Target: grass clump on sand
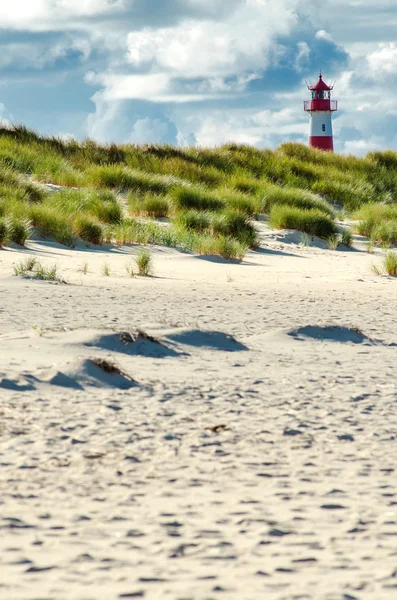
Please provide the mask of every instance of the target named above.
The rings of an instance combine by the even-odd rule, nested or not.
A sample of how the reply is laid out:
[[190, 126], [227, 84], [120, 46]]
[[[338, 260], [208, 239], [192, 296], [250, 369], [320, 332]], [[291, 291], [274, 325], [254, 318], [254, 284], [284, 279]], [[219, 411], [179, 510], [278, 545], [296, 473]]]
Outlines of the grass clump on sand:
[[177, 179], [171, 176], [148, 173], [119, 166], [103, 166], [93, 168], [87, 172], [87, 182], [96, 187], [111, 188], [121, 190], [127, 190], [140, 193], [166, 194], [175, 183], [177, 183]]
[[40, 280], [48, 281], [52, 281], [60, 283], [66, 283], [58, 275], [57, 266], [55, 265], [48, 267], [43, 266], [41, 262], [34, 257], [30, 257], [14, 267], [14, 275], [25, 277], [28, 277]]
[[336, 225], [331, 217], [318, 210], [309, 210], [283, 205], [275, 205], [272, 209], [270, 215], [270, 225], [276, 229], [295, 229], [325, 239], [335, 236], [338, 232]]
[[136, 265], [138, 270], [138, 274], [141, 276], [150, 276], [153, 271], [153, 264], [152, 253], [146, 249], [142, 249], [135, 258]]
[[341, 232], [341, 236], [340, 240], [342, 244], [348, 248], [351, 248], [353, 243], [353, 236], [352, 232], [350, 228], [343, 228]]
[[31, 229], [27, 220], [22, 218], [20, 218], [16, 217], [10, 217], [7, 222], [7, 236], [10, 241], [22, 246], [24, 246], [31, 233]]
[[373, 265], [372, 268], [373, 273], [377, 275], [381, 275], [386, 274], [390, 276], [397, 276], [397, 253], [393, 251], [388, 251], [385, 255], [382, 260], [381, 266]]
[[172, 191], [171, 196], [176, 209], [183, 210], [215, 211], [224, 209], [226, 205], [225, 201], [218, 195], [203, 188], [183, 187], [177, 187]]
[[29, 211], [30, 219], [32, 224], [37, 230], [40, 236], [44, 238], [52, 237], [56, 242], [73, 248], [75, 244], [75, 238], [72, 227], [67, 218], [62, 215], [55, 209], [51, 207], [40, 205], [34, 205]]
[[180, 213], [174, 223], [182, 229], [199, 234], [211, 235], [214, 237], [230, 238], [240, 242], [248, 247], [255, 248], [258, 244], [257, 234], [255, 229], [246, 215], [236, 210], [228, 209], [221, 212], [199, 211], [192, 210]]
[[47, 199], [46, 205], [56, 210], [60, 214], [71, 216], [83, 214], [96, 220], [102, 223], [115, 224], [119, 223], [123, 219], [123, 214], [121, 206], [112, 192], [108, 190], [93, 191], [91, 190], [84, 191], [68, 190], [62, 190]]
[[33, 257], [28, 257], [25, 261], [18, 264], [14, 267], [14, 274], [17, 275], [26, 276], [27, 274], [32, 272], [34, 268], [37, 263], [37, 259]]
[[262, 204], [263, 202], [263, 210], [269, 213], [274, 205], [284, 205], [294, 207], [300, 209], [310, 210], [315, 209], [324, 213], [334, 218], [334, 211], [331, 205], [319, 196], [307, 191], [296, 188], [283, 187], [274, 185], [270, 185], [264, 189]]
[[211, 230], [214, 234], [232, 238], [244, 244], [248, 247], [255, 248], [259, 245], [255, 228], [252, 225], [246, 215], [236, 210], [230, 209], [218, 214], [213, 214], [210, 225]]
[[127, 200], [130, 214], [145, 216], [153, 218], [161, 218], [168, 217], [170, 208], [170, 206], [168, 198], [157, 195], [151, 193], [147, 194], [142, 198], [134, 193], [130, 193]]
[[216, 238], [209, 236], [205, 236], [198, 240], [197, 246], [195, 244], [194, 250], [200, 254], [205, 255], [221, 256], [223, 258], [231, 260], [243, 260], [244, 257], [248, 249], [247, 245], [232, 238], [225, 236], [220, 236]]
[[104, 232], [103, 228], [101, 224], [88, 217], [82, 216], [76, 218], [73, 223], [73, 229], [76, 234], [82, 239], [87, 242], [96, 245], [100, 245], [103, 241]]
[[337, 250], [338, 247], [340, 243], [340, 236], [337, 234], [336, 234], [329, 236], [327, 239], [328, 248], [333, 251]]
[[300, 244], [305, 247], [307, 247], [311, 246], [312, 237], [308, 234], [304, 232], [301, 232], [300, 237]]
[[382, 221], [378, 223], [373, 223], [370, 227], [367, 223], [369, 234], [368, 232], [368, 237], [375, 243], [377, 243], [384, 247], [388, 247], [397, 244], [397, 220], [393, 221]]

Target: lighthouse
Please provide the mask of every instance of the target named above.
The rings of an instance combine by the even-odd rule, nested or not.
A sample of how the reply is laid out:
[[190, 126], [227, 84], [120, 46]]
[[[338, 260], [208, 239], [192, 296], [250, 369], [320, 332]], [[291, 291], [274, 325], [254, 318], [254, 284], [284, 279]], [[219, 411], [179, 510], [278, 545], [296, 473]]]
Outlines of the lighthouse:
[[334, 86], [329, 86], [324, 82], [321, 73], [316, 84], [308, 88], [311, 93], [311, 100], [304, 102], [304, 110], [309, 113], [310, 117], [309, 146], [315, 148], [333, 152], [334, 148], [333, 143], [332, 118], [332, 113], [337, 111], [337, 102], [331, 99], [331, 92]]

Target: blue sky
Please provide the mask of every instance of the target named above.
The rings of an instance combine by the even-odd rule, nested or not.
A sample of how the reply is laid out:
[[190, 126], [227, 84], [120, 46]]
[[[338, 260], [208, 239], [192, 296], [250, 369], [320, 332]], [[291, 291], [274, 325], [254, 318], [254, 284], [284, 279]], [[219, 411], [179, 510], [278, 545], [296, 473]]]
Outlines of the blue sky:
[[321, 67], [325, 80], [336, 80], [334, 95], [341, 107], [334, 120], [336, 151], [363, 155], [374, 148], [397, 148], [397, 14], [394, 0], [188, 0], [0, 0], [0, 120], [23, 123], [44, 133], [81, 138], [90, 137], [105, 142], [194, 144], [212, 146], [232, 141], [273, 148], [285, 140], [307, 141], [308, 119], [303, 110], [303, 100], [307, 98], [305, 80], [314, 83]]

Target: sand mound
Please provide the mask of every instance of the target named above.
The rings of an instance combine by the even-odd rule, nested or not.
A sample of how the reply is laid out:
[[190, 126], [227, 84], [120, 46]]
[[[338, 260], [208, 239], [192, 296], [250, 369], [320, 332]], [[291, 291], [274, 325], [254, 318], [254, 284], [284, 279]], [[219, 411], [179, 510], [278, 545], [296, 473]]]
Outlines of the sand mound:
[[330, 341], [334, 342], [359, 344], [363, 343], [368, 344], [373, 344], [372, 340], [366, 336], [358, 329], [341, 326], [332, 326], [309, 325], [288, 331], [287, 335], [302, 341], [307, 339], [311, 339], [323, 341]]
[[24, 373], [16, 379], [9, 378], [0, 380], [0, 388], [18, 391], [26, 391], [38, 389], [44, 385], [56, 386], [73, 390], [83, 390], [90, 387], [103, 388], [129, 389], [138, 385], [128, 374], [124, 372], [111, 360], [100, 358], [79, 358], [68, 364], [62, 371], [55, 368], [45, 369], [38, 369], [33, 373]]
[[83, 346], [90, 347], [94, 347], [111, 352], [115, 352], [130, 355], [137, 355], [156, 358], [175, 357], [180, 355], [181, 353], [169, 347], [160, 340], [152, 336], [141, 330], [134, 332], [123, 331], [123, 332], [99, 334], [94, 336], [92, 340], [84, 342]]
[[176, 343], [194, 347], [230, 352], [233, 351], [245, 351], [249, 349], [246, 346], [237, 341], [233, 336], [219, 331], [210, 331], [184, 328], [186, 329], [179, 329], [168, 333], [164, 336], [169, 340]]

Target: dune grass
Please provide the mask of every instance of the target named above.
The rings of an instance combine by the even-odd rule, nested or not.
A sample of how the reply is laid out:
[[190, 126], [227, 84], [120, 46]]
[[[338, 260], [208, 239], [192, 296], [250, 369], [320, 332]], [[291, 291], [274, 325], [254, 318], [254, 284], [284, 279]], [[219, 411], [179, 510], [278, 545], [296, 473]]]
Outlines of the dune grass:
[[38, 260], [34, 257], [28, 257], [26, 260], [21, 262], [14, 266], [14, 275], [46, 281], [51, 281], [60, 283], [64, 283], [66, 282], [59, 277], [57, 265], [53, 265], [50, 267], [46, 267]]
[[130, 215], [138, 215], [153, 218], [163, 218], [168, 217], [170, 210], [170, 202], [167, 196], [162, 196], [151, 193], [147, 193], [142, 197], [134, 193], [129, 193], [127, 199], [128, 207]]
[[341, 231], [341, 243], [348, 248], [351, 248], [353, 244], [353, 236], [352, 232], [350, 228], [343, 228]]
[[[291, 228], [327, 239], [339, 233], [334, 220], [337, 213], [357, 220], [357, 229], [376, 243], [393, 245], [397, 243], [397, 152], [372, 152], [363, 158], [321, 152], [296, 143], [284, 143], [275, 151], [230, 143], [216, 148], [178, 148], [166, 145], [102, 145], [88, 139], [82, 142], [42, 136], [22, 126], [0, 127], [0, 246], [10, 242], [23, 243], [33, 234], [73, 247], [82, 240], [92, 244], [111, 243], [161, 244], [204, 254], [212, 253], [237, 258], [257, 245], [254, 220], [261, 215], [269, 215], [272, 226]], [[66, 186], [66, 190], [50, 192], [43, 182]], [[345, 247], [351, 245], [351, 236], [342, 229], [341, 240]], [[169, 224], [159, 227], [154, 220], [168, 218]], [[154, 222], [140, 222], [149, 218]]]
[[318, 210], [312, 210], [302, 209], [285, 205], [275, 205], [272, 209], [270, 215], [270, 225], [276, 229], [294, 229], [328, 240], [337, 234], [338, 230], [334, 222], [331, 217]]
[[372, 272], [377, 275], [382, 275], [397, 276], [397, 253], [393, 251], [388, 251], [382, 259], [380, 266], [376, 265], [377, 264], [372, 265]]
[[152, 274], [153, 270], [153, 262], [152, 253], [147, 249], [141, 249], [135, 258], [136, 265], [138, 270], [138, 275], [147, 277]]
[[332, 206], [326, 201], [319, 196], [308, 191], [297, 188], [291, 188], [282, 186], [270, 185], [263, 189], [262, 212], [269, 212], [274, 205], [280, 204], [307, 210], [315, 209], [333, 217], [335, 216]]

